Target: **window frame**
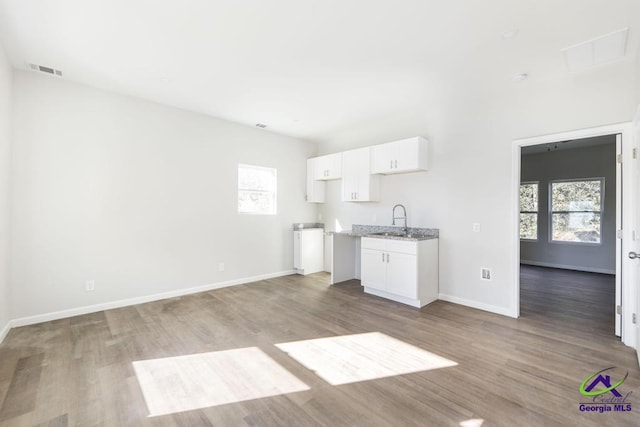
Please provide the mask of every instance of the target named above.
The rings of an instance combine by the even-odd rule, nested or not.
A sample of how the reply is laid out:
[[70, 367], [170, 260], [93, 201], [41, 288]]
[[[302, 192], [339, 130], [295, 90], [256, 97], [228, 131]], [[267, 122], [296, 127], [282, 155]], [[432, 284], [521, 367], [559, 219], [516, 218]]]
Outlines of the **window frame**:
[[[520, 241], [529, 242], [539, 242], [539, 226], [540, 220], [539, 222], [540, 208], [540, 181], [523, 181], [525, 182], [520, 182], [519, 191], [523, 185], [528, 185], [535, 184], [537, 187], [537, 198], [538, 202], [537, 205], [538, 209], [535, 211], [527, 211], [519, 210], [519, 218], [520, 220], [520, 215], [525, 214], [536, 214], [536, 239], [528, 238], [524, 238], [520, 236], [520, 227], [521, 221], [519, 221], [519, 235]], [[520, 197], [517, 201], [520, 202]]]
[[[238, 163], [237, 170], [236, 179], [236, 200], [238, 201], [237, 212], [240, 215], [256, 215], [277, 216], [277, 188], [278, 184], [277, 173], [277, 168], [243, 163]], [[266, 190], [255, 188], [241, 188], [240, 183], [240, 172], [242, 168], [246, 169], [263, 170], [268, 171], [273, 173], [273, 190]], [[252, 192], [268, 194], [272, 194], [272, 208], [269, 212], [263, 211], [241, 211], [239, 202], [240, 200], [240, 193], [244, 191], [247, 192]]]
[[[548, 240], [550, 244], [600, 246], [603, 244], [603, 234], [602, 230], [604, 222], [605, 177], [591, 177], [589, 178], [581, 178], [561, 179], [549, 180], [548, 187]], [[553, 183], [580, 182], [585, 182], [588, 181], [600, 181], [600, 211], [553, 211]], [[588, 242], [576, 241], [556, 240], [553, 239], [553, 215], [556, 213], [562, 214], [579, 213], [598, 213], [600, 216], [600, 237], [599, 242]]]

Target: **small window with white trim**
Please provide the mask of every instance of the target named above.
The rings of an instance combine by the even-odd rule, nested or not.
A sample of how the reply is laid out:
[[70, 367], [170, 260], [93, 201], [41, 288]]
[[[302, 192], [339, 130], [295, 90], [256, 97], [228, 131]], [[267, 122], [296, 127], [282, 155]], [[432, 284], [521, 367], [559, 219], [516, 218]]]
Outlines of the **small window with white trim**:
[[520, 240], [538, 240], [538, 209], [539, 187], [538, 182], [523, 182], [520, 186]]
[[277, 170], [273, 168], [242, 164], [238, 164], [238, 212], [245, 214], [274, 215], [277, 213]]
[[587, 179], [554, 181], [550, 182], [551, 240], [557, 242], [569, 242], [595, 244], [600, 244], [604, 201], [604, 178], [591, 178]]

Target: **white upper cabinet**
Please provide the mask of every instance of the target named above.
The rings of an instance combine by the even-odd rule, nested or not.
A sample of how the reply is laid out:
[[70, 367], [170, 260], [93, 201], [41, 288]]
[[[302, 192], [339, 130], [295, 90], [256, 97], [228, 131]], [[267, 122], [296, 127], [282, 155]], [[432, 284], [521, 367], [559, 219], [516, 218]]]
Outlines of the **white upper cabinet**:
[[316, 180], [332, 180], [341, 178], [342, 168], [342, 153], [335, 153], [333, 154], [327, 155], [314, 158], [315, 162], [315, 173], [314, 175]]
[[379, 201], [380, 193], [380, 177], [376, 175], [371, 175], [371, 147], [364, 148], [342, 152], [342, 201], [351, 202]]
[[307, 160], [306, 188], [306, 201], [310, 203], [324, 203], [326, 190], [324, 181], [319, 181], [315, 179], [316, 159], [318, 158], [311, 158]]
[[372, 146], [371, 173], [378, 174], [391, 174], [421, 171], [427, 170], [428, 162], [428, 144], [427, 140], [421, 137], [414, 137], [388, 143]]

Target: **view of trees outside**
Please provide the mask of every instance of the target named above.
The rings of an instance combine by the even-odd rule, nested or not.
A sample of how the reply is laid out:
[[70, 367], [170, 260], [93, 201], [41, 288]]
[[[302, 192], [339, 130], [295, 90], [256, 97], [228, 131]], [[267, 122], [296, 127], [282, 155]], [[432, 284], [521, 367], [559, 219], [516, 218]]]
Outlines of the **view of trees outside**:
[[537, 228], [538, 206], [538, 183], [525, 183], [520, 185], [520, 239], [537, 239]]
[[551, 182], [552, 221], [552, 240], [559, 241], [565, 241], [599, 243], [601, 231], [602, 188], [604, 179], [595, 179], [591, 180], [562, 182]]
[[277, 173], [276, 169], [257, 166], [245, 165], [238, 165], [238, 213], [263, 214], [272, 215], [276, 213], [276, 203]]

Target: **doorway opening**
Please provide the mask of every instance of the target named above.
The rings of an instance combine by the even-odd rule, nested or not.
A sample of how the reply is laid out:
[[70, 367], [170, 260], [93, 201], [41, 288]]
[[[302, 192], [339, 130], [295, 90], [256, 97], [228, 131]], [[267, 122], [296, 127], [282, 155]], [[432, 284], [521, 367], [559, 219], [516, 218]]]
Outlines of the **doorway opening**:
[[[576, 268], [575, 258], [553, 259], [548, 265], [544, 262], [522, 264], [523, 282], [538, 274], [548, 282], [562, 280], [578, 282], [590, 282], [585, 277], [605, 279], [615, 279], [615, 295], [612, 303], [604, 297], [582, 302], [582, 314], [588, 316], [591, 311], [589, 305], [607, 305], [604, 317], [610, 319], [612, 312], [615, 321], [614, 331], [625, 344], [633, 347], [635, 343], [635, 327], [633, 320], [635, 295], [634, 274], [628, 261], [622, 255], [630, 250], [634, 235], [632, 221], [636, 199], [634, 181], [632, 123], [618, 124], [514, 140], [512, 153], [513, 175], [513, 233], [514, 273], [512, 293], [513, 317], [521, 316], [521, 294], [527, 298], [527, 283], [521, 284], [521, 260], [531, 261], [524, 249], [521, 256], [520, 219], [523, 214], [537, 213], [520, 207], [521, 183], [525, 183], [521, 175], [523, 153], [535, 146], [539, 152], [570, 151], [572, 144], [586, 149], [590, 144], [599, 145], [592, 138], [608, 137], [616, 139], [616, 150], [614, 160], [616, 171], [614, 190], [608, 189], [607, 179], [602, 180], [602, 174], [555, 178], [544, 183], [545, 189], [545, 230], [537, 230], [538, 240], [545, 239], [550, 247], [575, 246], [602, 246], [613, 238], [600, 234], [608, 228], [603, 224], [611, 215], [597, 210], [597, 198], [591, 199], [580, 197], [556, 198], [556, 208], [550, 191], [563, 194], [580, 194], [586, 188], [600, 188], [602, 200], [615, 200], [614, 250], [607, 255], [614, 257], [614, 272], [610, 266], [592, 263], [575, 274], [584, 274], [588, 276], [558, 279], [542, 273], [546, 271], [567, 274]], [[572, 309], [572, 305], [558, 297], [557, 316], [561, 321]], [[564, 292], [576, 292], [584, 298], [588, 292], [567, 287]], [[530, 315], [531, 311], [524, 303], [522, 315]], [[599, 232], [593, 224], [600, 222]], [[621, 227], [626, 217], [627, 227]], [[586, 224], [594, 226], [590, 229], [582, 226]], [[611, 191], [615, 192], [615, 197], [611, 196]], [[578, 297], [574, 302], [580, 304]]]
[[618, 134], [607, 135], [528, 146], [521, 149], [520, 188], [520, 294], [521, 316], [546, 322], [557, 322], [565, 326], [608, 335], [621, 335], [615, 320], [616, 292], [616, 249], [620, 242], [616, 235], [620, 219], [618, 176], [621, 171], [617, 162], [617, 156], [620, 143]]

